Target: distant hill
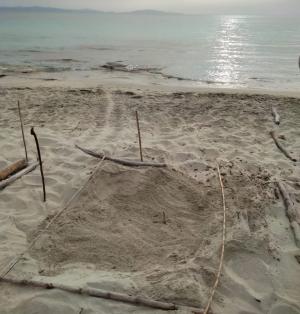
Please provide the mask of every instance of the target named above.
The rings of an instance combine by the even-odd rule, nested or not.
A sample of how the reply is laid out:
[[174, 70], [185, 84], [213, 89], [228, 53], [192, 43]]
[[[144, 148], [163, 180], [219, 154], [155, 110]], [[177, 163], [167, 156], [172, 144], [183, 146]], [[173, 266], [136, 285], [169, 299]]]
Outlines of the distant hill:
[[156, 10], [135, 10], [137, 11], [132, 11], [127, 13], [127, 14], [144, 15], [172, 15], [176, 14], [176, 15], [180, 13], [178, 13], [168, 12]]
[[100, 13], [119, 14], [123, 14], [144, 15], [171, 15], [178, 14], [180, 13], [175, 13], [167, 12], [156, 10], [139, 10], [127, 12], [108, 12], [89, 9], [79, 9], [77, 10], [57, 8], [50, 7], [32, 6], [28, 7], [20, 6], [17, 6], [13, 7], [0, 7], [0, 11], [6, 11], [27, 12], [76, 12], [81, 13], [79, 12], [86, 13]]

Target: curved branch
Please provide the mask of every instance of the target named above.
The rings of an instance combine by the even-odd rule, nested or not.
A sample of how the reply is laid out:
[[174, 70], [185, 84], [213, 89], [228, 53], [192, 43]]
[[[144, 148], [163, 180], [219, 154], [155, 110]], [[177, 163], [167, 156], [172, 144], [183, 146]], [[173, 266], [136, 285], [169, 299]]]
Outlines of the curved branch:
[[105, 157], [103, 153], [97, 153], [88, 149], [83, 148], [77, 145], [74, 146], [86, 154], [87, 154], [96, 158], [100, 159], [105, 158], [103, 159], [108, 160], [125, 166], [136, 167], [167, 167], [167, 165], [163, 163], [157, 163], [143, 162], [127, 160], [119, 159], [106, 156]]

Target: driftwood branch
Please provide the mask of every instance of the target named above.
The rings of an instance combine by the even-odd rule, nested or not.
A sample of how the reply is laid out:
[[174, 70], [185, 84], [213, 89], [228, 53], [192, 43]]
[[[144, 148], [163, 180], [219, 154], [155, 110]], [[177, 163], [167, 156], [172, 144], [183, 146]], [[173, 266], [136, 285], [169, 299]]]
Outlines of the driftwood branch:
[[273, 105], [272, 107], [272, 114], [274, 118], [274, 122], [278, 125], [280, 124], [280, 116], [277, 111], [275, 107]]
[[87, 149], [85, 149], [77, 145], [74, 146], [86, 154], [87, 154], [99, 159], [103, 159], [117, 163], [125, 166], [136, 167], [166, 167], [166, 164], [162, 163], [157, 163], [143, 162], [127, 160], [114, 158], [108, 157], [101, 153], [97, 153]]
[[39, 163], [37, 162], [34, 163], [28, 166], [24, 169], [20, 171], [14, 175], [11, 176], [7, 179], [0, 182], [0, 190], [4, 188], [15, 181], [20, 178], [24, 175], [32, 171], [37, 167]]
[[286, 215], [288, 218], [290, 222], [291, 227], [293, 231], [296, 243], [299, 248], [300, 248], [300, 214], [290, 197], [290, 196], [286, 188], [284, 183], [280, 182], [276, 182], [279, 189], [283, 199], [285, 205], [286, 211]]
[[298, 160], [294, 158], [286, 151], [286, 149], [279, 143], [278, 139], [277, 139], [274, 131], [271, 131], [270, 134], [279, 150], [288, 158], [292, 161], [296, 162]]
[[12, 284], [36, 287], [46, 289], [57, 289], [73, 293], [111, 300], [140, 305], [148, 307], [153, 308], [164, 310], [175, 310], [179, 307], [174, 304], [165, 302], [157, 301], [150, 299], [142, 297], [129, 295], [113, 292], [92, 288], [76, 288], [62, 284], [48, 283], [35, 280], [24, 280], [9, 278], [1, 278], [0, 281]]
[[0, 180], [4, 180], [11, 176], [12, 175], [23, 169], [27, 166], [27, 163], [25, 159], [21, 159], [23, 160], [19, 160], [0, 171]]

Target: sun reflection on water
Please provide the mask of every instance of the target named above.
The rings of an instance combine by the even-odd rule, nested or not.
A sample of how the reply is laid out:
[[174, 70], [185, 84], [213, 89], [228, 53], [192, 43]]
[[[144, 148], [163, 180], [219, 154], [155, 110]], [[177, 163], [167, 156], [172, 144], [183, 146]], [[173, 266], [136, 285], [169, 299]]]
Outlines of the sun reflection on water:
[[213, 49], [212, 62], [214, 64], [213, 68], [208, 73], [208, 79], [215, 82], [225, 84], [238, 83], [240, 76], [240, 65], [242, 56], [241, 51], [243, 48], [243, 44], [246, 38], [245, 29], [243, 26], [244, 22], [245, 22], [243, 18], [239, 17], [222, 17], [221, 26], [220, 30], [217, 34], [216, 43]]

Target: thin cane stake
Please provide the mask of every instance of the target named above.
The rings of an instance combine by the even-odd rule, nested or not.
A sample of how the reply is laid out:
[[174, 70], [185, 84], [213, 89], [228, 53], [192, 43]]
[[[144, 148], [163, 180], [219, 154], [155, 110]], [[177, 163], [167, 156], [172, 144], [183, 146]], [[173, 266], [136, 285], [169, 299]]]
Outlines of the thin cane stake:
[[136, 111], [136, 118], [138, 133], [139, 141], [140, 157], [141, 161], [143, 162], [142, 146], [141, 137], [139, 122], [138, 111]]
[[167, 224], [166, 215], [164, 211], [163, 212], [163, 224]]
[[40, 150], [39, 144], [36, 133], [35, 132], [33, 126], [31, 129], [31, 135], [33, 135], [34, 136], [37, 149], [39, 161], [41, 174], [43, 187], [43, 201], [46, 202], [46, 195], [45, 182], [44, 178], [42, 162]]
[[22, 117], [20, 106], [19, 100], [17, 103], [18, 103], [18, 107], [20, 122], [22, 134], [23, 141], [25, 153], [25, 158], [27, 164], [28, 162], [28, 157], [26, 144], [24, 132]]
[[207, 314], [209, 310], [216, 290], [218, 285], [221, 274], [221, 272], [223, 265], [225, 247], [226, 229], [226, 207], [224, 191], [224, 187], [220, 171], [219, 165], [217, 162], [217, 168], [220, 185], [221, 189], [223, 206], [223, 222], [222, 241], [221, 254], [219, 267], [218, 270], [215, 282], [211, 291], [209, 299], [206, 307], [203, 313], [203, 314]]

